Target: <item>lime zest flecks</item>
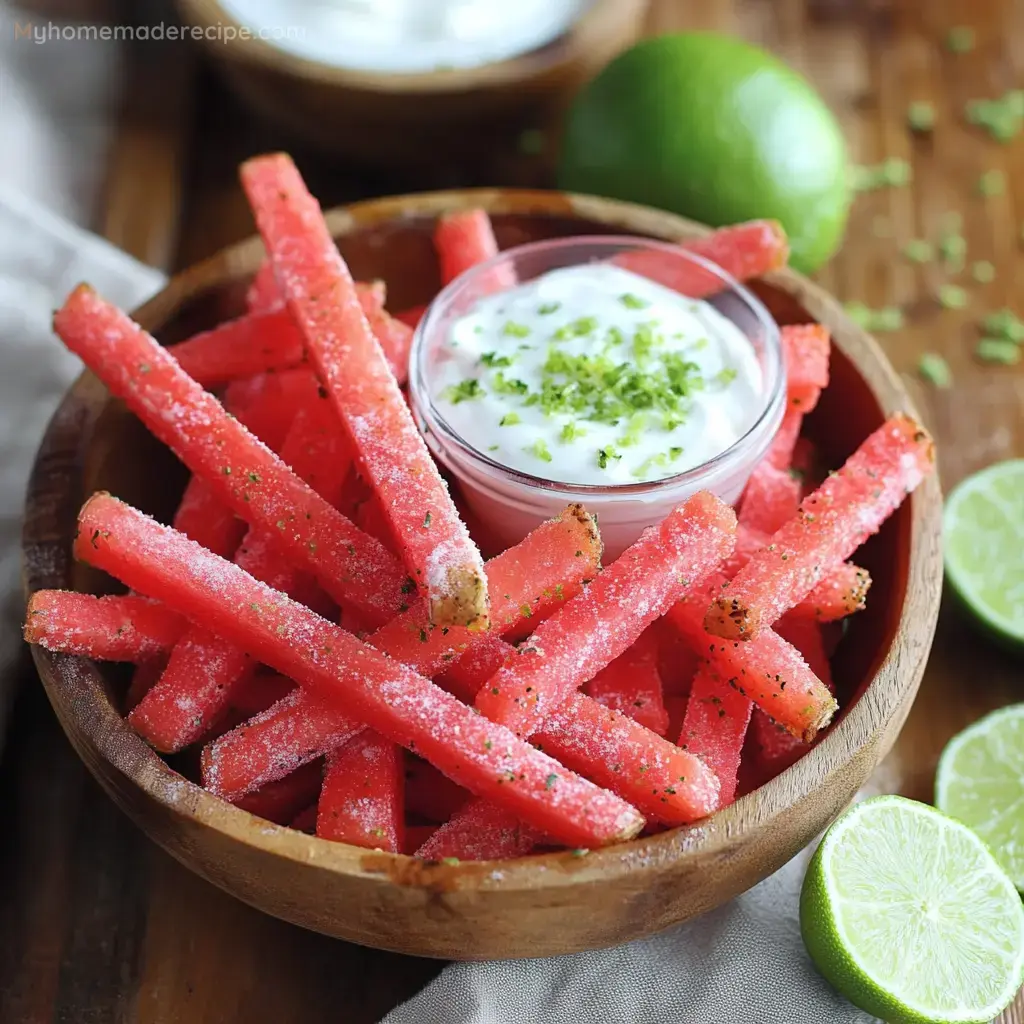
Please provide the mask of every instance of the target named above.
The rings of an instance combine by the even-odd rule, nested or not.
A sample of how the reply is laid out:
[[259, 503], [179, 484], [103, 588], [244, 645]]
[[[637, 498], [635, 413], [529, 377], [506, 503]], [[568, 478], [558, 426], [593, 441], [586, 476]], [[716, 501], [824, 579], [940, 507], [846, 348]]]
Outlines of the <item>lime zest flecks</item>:
[[553, 301], [539, 305], [537, 311], [539, 315], [550, 315], [558, 311], [562, 307], [562, 303], [559, 301]]
[[521, 423], [521, 418], [517, 412], [514, 411], [504, 414], [499, 422], [499, 426], [504, 427], [516, 425]]
[[500, 354], [494, 351], [489, 351], [481, 355], [480, 360], [481, 364], [490, 368], [499, 368], [511, 366], [515, 358], [508, 355]]
[[524, 451], [545, 462], [551, 463], [553, 457], [546, 443], [543, 439], [537, 439], [530, 445], [525, 447]]
[[930, 262], [935, 257], [935, 250], [933, 245], [924, 239], [913, 239], [906, 244], [903, 250], [903, 255], [912, 262], [922, 264]]
[[905, 160], [897, 158], [890, 158], [876, 165], [851, 165], [849, 173], [849, 185], [856, 192], [873, 191], [888, 187], [900, 187], [911, 183], [913, 175], [911, 165]]
[[979, 178], [977, 182], [977, 190], [979, 195], [986, 198], [1002, 195], [1005, 191], [1005, 176], [1001, 170], [995, 169], [991, 169], [984, 172]]
[[1017, 137], [1024, 126], [1024, 90], [1015, 89], [1009, 91], [1002, 96], [992, 99], [975, 99], [968, 102], [964, 110], [965, 118], [970, 124], [985, 130], [994, 141], [1006, 143]]
[[622, 459], [622, 457], [613, 446], [609, 445], [597, 450], [596, 458], [598, 466], [603, 469], [608, 467], [609, 462]]
[[531, 331], [528, 326], [510, 320], [505, 323], [502, 329], [502, 334], [505, 336], [520, 338], [524, 338], [529, 336]]
[[1005, 308], [989, 314], [982, 320], [982, 328], [987, 335], [1019, 344], [1024, 343], [1024, 322], [1012, 310]]
[[482, 398], [486, 393], [478, 379], [471, 378], [462, 381], [445, 389], [443, 397], [454, 405], [464, 401]]
[[903, 312], [899, 307], [891, 306], [873, 309], [860, 302], [852, 302], [844, 304], [847, 315], [866, 330], [876, 333], [882, 333], [900, 330], [906, 324]]
[[578, 318], [557, 329], [554, 333], [555, 340], [568, 340], [573, 338], [589, 336], [597, 330], [598, 322], [596, 318], [592, 316]]
[[971, 267], [971, 276], [977, 282], [983, 284], [990, 283], [995, 279], [996, 269], [992, 262], [985, 260], [974, 261]]
[[938, 301], [943, 308], [951, 310], [966, 308], [968, 301], [968, 295], [964, 288], [950, 283], [944, 283], [939, 288], [937, 294]]
[[936, 120], [935, 108], [929, 101], [915, 101], [910, 104], [907, 111], [907, 124], [913, 132], [924, 133], [930, 132], [934, 128]]
[[627, 309], [638, 310], [647, 308], [651, 303], [631, 293], [624, 293], [619, 297], [621, 302]]
[[563, 424], [560, 434], [560, 438], [563, 443], [571, 443], [577, 439], [585, 436], [586, 432], [574, 421], [570, 420]]
[[1014, 365], [1020, 362], [1022, 357], [1022, 348], [1013, 342], [1002, 338], [983, 338], [978, 344], [975, 350], [975, 355], [981, 362], [1005, 365]]
[[926, 352], [920, 357], [917, 368], [919, 376], [927, 382], [940, 389], [948, 389], [952, 384], [952, 372], [945, 358], [938, 353]]
[[969, 26], [960, 25], [950, 28], [945, 39], [945, 46], [948, 51], [955, 54], [966, 54], [974, 49], [976, 40], [974, 28]]

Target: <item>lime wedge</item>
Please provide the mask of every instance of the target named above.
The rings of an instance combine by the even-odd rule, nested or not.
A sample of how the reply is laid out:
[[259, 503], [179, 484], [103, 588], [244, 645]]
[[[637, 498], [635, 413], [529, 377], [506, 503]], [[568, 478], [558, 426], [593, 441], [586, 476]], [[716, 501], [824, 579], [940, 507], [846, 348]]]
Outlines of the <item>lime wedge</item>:
[[953, 738], [941, 754], [936, 781], [936, 804], [941, 810], [968, 825], [984, 840], [1019, 890], [1024, 891], [1024, 704], [1017, 704], [994, 712], [979, 720]]
[[1013, 644], [1024, 645], [1024, 460], [1013, 460], [996, 464], [962, 481], [948, 497], [944, 517], [946, 571], [949, 582], [969, 609], [985, 626]]
[[981, 1024], [992, 1020], [1012, 1001], [1024, 977], [1024, 909], [1015, 888], [978, 836], [965, 826], [926, 805], [898, 797], [882, 795], [854, 806], [831, 827], [811, 861], [802, 889], [800, 915], [804, 942], [819, 971], [849, 1000], [866, 1011], [893, 1024]]

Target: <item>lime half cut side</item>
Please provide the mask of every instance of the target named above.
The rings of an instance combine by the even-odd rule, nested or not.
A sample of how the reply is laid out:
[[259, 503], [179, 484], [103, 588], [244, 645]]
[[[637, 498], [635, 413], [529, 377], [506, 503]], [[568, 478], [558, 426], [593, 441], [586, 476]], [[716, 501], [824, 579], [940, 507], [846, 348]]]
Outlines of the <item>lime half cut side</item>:
[[1024, 460], [1012, 460], [995, 464], [963, 480], [948, 497], [944, 514], [945, 562], [948, 580], [970, 611], [988, 628], [1010, 643], [1024, 647]]
[[801, 894], [801, 928], [807, 949], [822, 975], [855, 1005], [893, 1024], [983, 1024], [992, 1020], [1012, 1001], [1024, 977], [1024, 908], [1013, 884], [980, 839], [969, 828], [926, 805], [899, 797], [881, 796], [856, 805], [832, 825], [811, 861]]
[[1019, 890], [1024, 891], [1024, 704], [1018, 704], [990, 713], [951, 739], [940, 757], [936, 781], [936, 803], [939, 809], [968, 825], [983, 839]]

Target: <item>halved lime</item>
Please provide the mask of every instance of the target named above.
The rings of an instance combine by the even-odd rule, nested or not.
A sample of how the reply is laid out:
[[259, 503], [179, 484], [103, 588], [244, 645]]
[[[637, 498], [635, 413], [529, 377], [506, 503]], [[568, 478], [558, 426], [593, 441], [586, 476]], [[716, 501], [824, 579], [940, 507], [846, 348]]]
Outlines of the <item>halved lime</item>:
[[1012, 460], [995, 464], [965, 479], [952, 492], [947, 499], [944, 518], [946, 572], [948, 580], [970, 611], [987, 627], [1006, 640], [1017, 645], [1024, 645], [1024, 460]]
[[1024, 891], [1024, 704], [1017, 704], [991, 713], [961, 732], [950, 741], [940, 757], [936, 781], [936, 804], [939, 809], [968, 825], [984, 840], [1020, 891]]
[[896, 796], [881, 796], [855, 805], [830, 828], [811, 861], [802, 889], [800, 915], [804, 942], [819, 971], [855, 1005], [893, 1024], [981, 1024], [992, 1020], [1012, 1001], [1024, 977], [1024, 907], [1011, 881], [974, 831], [928, 806]]

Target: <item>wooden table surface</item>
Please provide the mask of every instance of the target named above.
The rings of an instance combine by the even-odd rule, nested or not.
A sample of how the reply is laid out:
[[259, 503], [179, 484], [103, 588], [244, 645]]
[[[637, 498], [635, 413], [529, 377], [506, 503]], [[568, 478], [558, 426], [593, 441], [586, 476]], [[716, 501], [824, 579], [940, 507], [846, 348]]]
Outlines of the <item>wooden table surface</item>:
[[[899, 156], [913, 163], [914, 185], [863, 195], [856, 204], [845, 247], [820, 279], [843, 299], [905, 308], [909, 326], [882, 339], [896, 367], [904, 373], [938, 441], [945, 486], [996, 460], [1024, 455], [1024, 370], [976, 365], [971, 356], [981, 314], [1012, 303], [1024, 276], [1020, 228], [1024, 212], [1024, 139], [1002, 147], [963, 122], [964, 103], [1024, 84], [1024, 2], [995, 0], [652, 0], [649, 31], [708, 28], [737, 33], [776, 52], [811, 78], [840, 117], [858, 163]], [[300, 931], [252, 911], [185, 871], [142, 837], [98, 790], [61, 735], [27, 664], [0, 775], [0, 805], [6, 809], [0, 852], [5, 891], [0, 903], [0, 1021], [274, 1022], [372, 1021], [429, 981], [441, 965], [346, 945]], [[395, 191], [473, 184], [545, 183], [545, 167], [508, 152], [476, 168], [450, 167], [402, 174], [358, 173], [317, 157], [239, 107], [203, 65], [185, 58], [180, 46], [168, 53], [150, 49], [136, 62], [101, 223], [109, 237], [142, 258], [171, 268], [186, 265], [253, 230], [233, 174], [240, 158], [265, 149], [290, 148], [325, 204]], [[920, 697], [898, 743], [871, 780], [876, 789], [930, 800], [936, 756], [951, 734], [989, 709], [1024, 697], [1021, 665], [976, 638], [953, 608], [946, 607]], [[917, 267], [898, 256], [903, 243], [914, 237], [936, 238], [949, 211], [962, 211], [971, 259], [988, 259], [998, 268], [994, 283], [969, 286], [970, 303], [962, 312], [943, 311], [932, 296], [944, 277], [936, 266]], [[941, 392], [914, 379], [916, 360], [923, 351], [942, 352], [955, 372], [955, 388]], [[919, 98], [933, 102], [940, 122], [932, 137], [914, 138], [905, 129], [906, 106]], [[953, 25], [972, 25], [978, 38], [974, 52], [953, 56], [941, 44]], [[984, 200], [975, 193], [978, 175], [993, 167], [1006, 171], [1007, 193]], [[1001, 1022], [1024, 1023], [1024, 995]]]

